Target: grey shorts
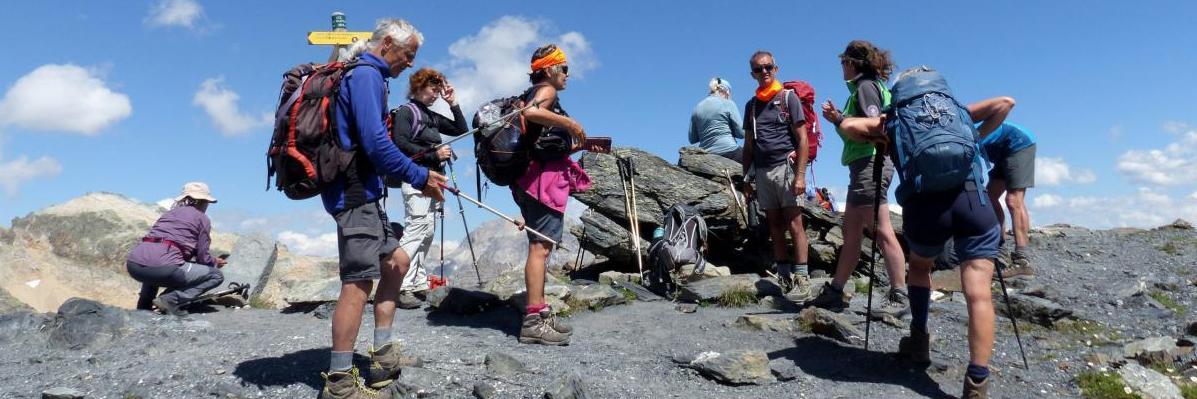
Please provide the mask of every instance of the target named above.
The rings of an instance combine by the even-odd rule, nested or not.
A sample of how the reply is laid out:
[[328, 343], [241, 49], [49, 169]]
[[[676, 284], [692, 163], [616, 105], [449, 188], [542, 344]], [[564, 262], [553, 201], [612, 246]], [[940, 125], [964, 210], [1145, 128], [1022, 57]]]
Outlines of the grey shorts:
[[381, 259], [399, 248], [399, 242], [391, 229], [386, 214], [377, 202], [373, 202], [345, 210], [334, 216], [337, 226], [337, 232], [340, 280], [344, 282], [378, 279], [381, 275], [380, 270]]
[[795, 175], [791, 162], [787, 161], [767, 169], [755, 169], [756, 198], [762, 210], [772, 210], [788, 208], [801, 208], [804, 204], [804, 192], [796, 196], [790, 191]]
[[[563, 232], [564, 222], [564, 215], [550, 208], [520, 189], [513, 186], [512, 192], [514, 200], [519, 207], [522, 216], [525, 222], [526, 227], [534, 229], [560, 243]], [[547, 242], [542, 238], [530, 232], [527, 232], [529, 242]]]
[[994, 166], [990, 173], [990, 178], [992, 179], [1005, 181], [1007, 189], [1022, 189], [1034, 187], [1036, 145], [1032, 145], [1016, 152], [1002, 159], [997, 159], [993, 160]]
[[[874, 180], [873, 167], [875, 156], [870, 156], [853, 161], [849, 164], [850, 178], [846, 200], [847, 206], [873, 206], [878, 182]], [[888, 190], [893, 177], [894, 169], [892, 162], [889, 157], [884, 157], [884, 166], [882, 170], [881, 191], [880, 204], [887, 204]]]

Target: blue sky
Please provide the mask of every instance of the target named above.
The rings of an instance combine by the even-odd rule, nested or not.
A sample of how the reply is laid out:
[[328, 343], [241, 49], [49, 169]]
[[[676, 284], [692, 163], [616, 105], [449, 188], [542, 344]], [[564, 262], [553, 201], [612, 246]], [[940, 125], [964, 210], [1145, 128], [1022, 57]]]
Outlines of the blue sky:
[[[1097, 227], [1158, 225], [1179, 217], [1197, 219], [1197, 114], [1197, 79], [1189, 69], [1197, 65], [1196, 3], [1152, 2], [1149, 7], [1123, 2], [942, 2], [872, 3], [856, 14], [833, 2], [753, 2], [750, 7], [716, 2], [337, 2], [295, 1], [219, 2], [175, 0], [142, 2], [17, 2], [6, 6], [10, 54], [0, 67], [0, 226], [8, 226], [11, 219], [92, 191], [111, 191], [150, 202], [173, 196], [185, 181], [206, 180], [222, 201], [210, 211], [218, 229], [269, 232], [304, 252], [328, 254], [333, 224], [316, 200], [295, 202], [265, 188], [264, 152], [281, 73], [296, 63], [327, 59], [328, 48], [305, 45], [307, 31], [328, 29], [331, 11], [346, 12], [351, 30], [370, 30], [378, 17], [409, 18], [426, 36], [415, 64], [440, 68], [457, 84], [469, 115], [479, 101], [520, 91], [531, 48], [550, 41], [567, 45], [575, 73], [562, 102], [592, 135], [612, 136], [617, 145], [637, 145], [673, 161], [685, 139], [690, 110], [705, 94], [706, 81], [716, 75], [732, 81], [734, 101], [741, 104], [753, 91], [746, 59], [756, 48], [774, 51], [783, 78], [810, 80], [820, 97], [841, 105], [846, 95], [836, 56], [851, 39], [867, 39], [891, 51], [900, 68], [928, 64], [942, 70], [963, 102], [1007, 94], [1019, 100], [1011, 119], [1039, 135], [1038, 186], [1028, 193], [1034, 225], [1066, 222]], [[842, 146], [834, 133], [825, 140], [822, 159], [815, 167], [819, 184], [843, 192], [848, 173], [835, 160]], [[505, 211], [516, 211], [504, 189], [491, 189], [487, 199]], [[391, 106], [402, 105], [406, 74], [392, 83]], [[463, 185], [473, 187], [472, 159], [466, 158], [458, 166]], [[467, 216], [474, 225], [492, 217], [468, 206]], [[449, 220], [448, 240], [461, 239], [460, 221]], [[398, 200], [391, 202], [393, 216], [403, 214]], [[468, 140], [458, 152], [470, 152]]]

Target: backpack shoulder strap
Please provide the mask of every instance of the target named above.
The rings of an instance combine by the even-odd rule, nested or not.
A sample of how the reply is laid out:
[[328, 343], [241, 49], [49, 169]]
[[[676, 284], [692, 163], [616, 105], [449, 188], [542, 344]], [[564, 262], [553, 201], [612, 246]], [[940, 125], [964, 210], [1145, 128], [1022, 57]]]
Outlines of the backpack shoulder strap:
[[412, 132], [411, 134], [411, 138], [416, 138], [423, 129], [422, 118], [422, 113], [416, 105], [412, 102], [409, 102], [403, 105], [410, 111], [412, 115], [411, 128]]

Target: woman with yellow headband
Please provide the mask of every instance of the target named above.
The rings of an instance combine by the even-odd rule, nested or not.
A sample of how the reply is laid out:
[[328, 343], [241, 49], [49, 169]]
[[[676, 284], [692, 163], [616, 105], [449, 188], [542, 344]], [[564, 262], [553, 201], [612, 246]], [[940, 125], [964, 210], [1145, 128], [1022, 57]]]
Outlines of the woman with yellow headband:
[[[580, 124], [568, 116], [560, 104], [558, 93], [565, 90], [569, 74], [569, 67], [565, 53], [557, 45], [550, 44], [536, 50], [531, 61], [530, 79], [533, 86], [524, 93], [523, 100], [540, 104], [524, 112], [526, 127], [522, 138], [530, 152], [531, 162], [526, 172], [511, 188], [526, 225], [560, 242], [563, 230], [565, 206], [571, 193], [586, 190], [590, 184], [589, 178], [577, 163], [569, 158], [570, 153], [579, 150], [587, 137]], [[525, 270], [525, 279], [527, 290], [527, 306], [519, 337], [520, 343], [551, 345], [567, 345], [573, 329], [561, 323], [547, 305], [544, 294], [545, 266], [553, 244], [529, 233], [529, 247]]]

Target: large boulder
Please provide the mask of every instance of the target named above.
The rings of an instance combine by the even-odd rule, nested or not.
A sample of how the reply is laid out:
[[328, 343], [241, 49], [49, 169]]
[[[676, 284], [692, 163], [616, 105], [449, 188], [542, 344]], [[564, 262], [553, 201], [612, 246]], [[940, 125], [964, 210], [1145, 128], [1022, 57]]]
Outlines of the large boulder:
[[678, 167], [697, 176], [727, 185], [727, 174], [737, 184], [743, 181], [743, 169], [741, 164], [719, 155], [710, 153], [696, 147], [687, 146], [680, 149]]
[[126, 311], [105, 305], [95, 301], [79, 298], [72, 298], [62, 305], [48, 327], [50, 345], [60, 348], [75, 350], [104, 345], [122, 337], [128, 332], [129, 315]]
[[235, 283], [251, 285], [251, 299], [261, 294], [272, 270], [277, 252], [275, 248], [277, 243], [268, 236], [263, 234], [241, 236], [234, 246], [233, 250], [228, 259], [228, 264], [223, 269], [225, 285]]

